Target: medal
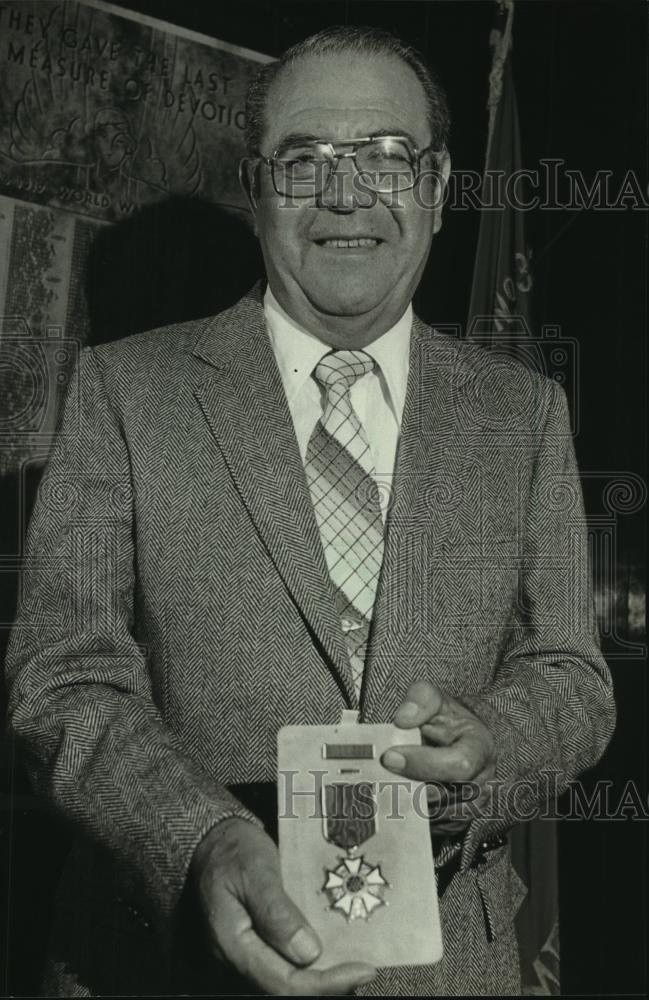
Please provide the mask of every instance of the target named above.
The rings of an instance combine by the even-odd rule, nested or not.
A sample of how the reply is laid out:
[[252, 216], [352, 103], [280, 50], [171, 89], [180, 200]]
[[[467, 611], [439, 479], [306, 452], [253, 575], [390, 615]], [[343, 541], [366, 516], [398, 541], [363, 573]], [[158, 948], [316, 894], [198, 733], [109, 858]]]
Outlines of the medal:
[[325, 870], [325, 882], [322, 888], [330, 903], [330, 910], [339, 912], [350, 922], [357, 919], [367, 920], [374, 910], [386, 904], [384, 893], [389, 886], [381, 871], [380, 866], [365, 860], [364, 856], [358, 854], [359, 848], [376, 833], [378, 827], [377, 816], [377, 805], [372, 782], [327, 784], [323, 788], [323, 826], [325, 839], [347, 852], [347, 857], [339, 857], [337, 866]]

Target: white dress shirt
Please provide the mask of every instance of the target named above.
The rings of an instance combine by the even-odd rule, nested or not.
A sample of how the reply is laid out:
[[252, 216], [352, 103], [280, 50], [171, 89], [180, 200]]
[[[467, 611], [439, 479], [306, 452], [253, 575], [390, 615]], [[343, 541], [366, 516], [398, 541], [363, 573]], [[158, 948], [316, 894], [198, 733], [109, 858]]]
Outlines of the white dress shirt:
[[[363, 349], [376, 363], [374, 370], [358, 379], [351, 388], [351, 401], [356, 414], [366, 432], [378, 483], [384, 520], [389, 505], [408, 376], [412, 310], [411, 304], [395, 325]], [[278, 366], [294, 426], [300, 454], [304, 463], [310, 437], [323, 412], [324, 392], [312, 376], [312, 372], [322, 357], [333, 349], [290, 318], [279, 304], [268, 286], [264, 298], [264, 310], [267, 329]]]

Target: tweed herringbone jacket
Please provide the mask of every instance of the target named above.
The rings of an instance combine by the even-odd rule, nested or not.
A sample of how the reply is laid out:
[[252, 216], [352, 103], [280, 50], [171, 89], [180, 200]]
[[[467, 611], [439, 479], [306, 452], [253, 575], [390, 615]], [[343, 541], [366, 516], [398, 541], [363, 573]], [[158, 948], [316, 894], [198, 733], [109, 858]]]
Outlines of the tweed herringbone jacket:
[[[258, 814], [275, 774], [277, 729], [291, 723], [338, 723], [341, 709], [356, 702], [351, 673], [293, 427], [265, 327], [258, 288], [221, 315], [130, 337], [83, 352], [29, 528], [21, 601], [9, 649], [10, 722], [38, 790], [70, 821], [78, 837], [64, 873], [51, 945], [47, 989], [64, 995], [234, 992], [248, 989], [207, 957], [185, 878], [193, 850], [211, 825], [228, 816]], [[554, 383], [510, 361], [433, 331], [414, 321], [407, 395], [388, 521], [384, 561], [360, 707], [363, 721], [390, 721], [410, 681], [427, 677], [470, 706], [487, 724], [496, 739], [501, 796], [496, 811], [473, 819], [464, 838], [439, 860], [461, 851], [440, 905], [446, 957], [435, 968], [384, 970], [364, 993], [515, 995], [519, 985], [513, 918], [525, 891], [503, 846], [482, 855], [480, 844], [515, 823], [517, 808], [541, 795], [543, 773], [553, 773], [557, 791], [600, 757], [615, 724], [610, 678], [597, 643], [587, 565], [584, 516], [564, 394]]]

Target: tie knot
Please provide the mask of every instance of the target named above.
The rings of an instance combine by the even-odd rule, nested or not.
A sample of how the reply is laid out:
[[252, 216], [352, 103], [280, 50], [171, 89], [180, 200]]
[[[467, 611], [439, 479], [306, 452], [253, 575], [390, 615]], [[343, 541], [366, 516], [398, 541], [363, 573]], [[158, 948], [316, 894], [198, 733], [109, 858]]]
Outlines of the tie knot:
[[335, 387], [339, 389], [348, 390], [359, 378], [373, 370], [375, 363], [373, 358], [363, 351], [332, 351], [323, 357], [316, 367], [313, 374], [316, 381], [328, 390]]

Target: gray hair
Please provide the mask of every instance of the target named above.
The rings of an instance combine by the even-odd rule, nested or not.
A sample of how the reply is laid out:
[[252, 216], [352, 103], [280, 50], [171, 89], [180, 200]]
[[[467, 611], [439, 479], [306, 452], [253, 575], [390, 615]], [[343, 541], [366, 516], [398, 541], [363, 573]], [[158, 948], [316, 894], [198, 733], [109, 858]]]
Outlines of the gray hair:
[[423, 55], [414, 48], [389, 32], [371, 27], [353, 26], [335, 26], [323, 30], [292, 46], [277, 60], [264, 66], [251, 82], [246, 99], [246, 119], [245, 138], [248, 154], [254, 156], [259, 152], [266, 122], [265, 115], [268, 92], [273, 81], [283, 69], [304, 57], [343, 53], [371, 56], [391, 55], [400, 59], [412, 69], [422, 85], [427, 103], [432, 145], [439, 151], [447, 147], [450, 119], [446, 95]]

